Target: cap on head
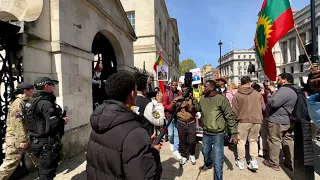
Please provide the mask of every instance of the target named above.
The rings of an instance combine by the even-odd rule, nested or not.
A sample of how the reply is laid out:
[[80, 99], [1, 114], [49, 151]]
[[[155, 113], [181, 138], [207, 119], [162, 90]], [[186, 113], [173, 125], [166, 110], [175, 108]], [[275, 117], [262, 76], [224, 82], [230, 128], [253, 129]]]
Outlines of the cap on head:
[[30, 83], [24, 82], [22, 83], [21, 83], [15, 88], [20, 89], [33, 89], [34, 87], [34, 85]]
[[34, 86], [37, 87], [43, 86], [46, 85], [52, 85], [60, 83], [56, 80], [53, 80], [48, 77], [40, 77], [38, 78], [34, 81]]

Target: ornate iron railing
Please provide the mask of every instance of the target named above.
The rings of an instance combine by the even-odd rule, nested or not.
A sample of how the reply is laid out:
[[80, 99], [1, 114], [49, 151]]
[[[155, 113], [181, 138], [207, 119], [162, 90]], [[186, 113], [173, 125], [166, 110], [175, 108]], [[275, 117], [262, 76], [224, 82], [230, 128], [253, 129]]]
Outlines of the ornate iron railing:
[[17, 53], [20, 49], [18, 42], [18, 36], [17, 34], [20, 29], [20, 27], [1, 21], [0, 22], [0, 140], [1, 144], [0, 159], [0, 165], [4, 157], [3, 149], [3, 145], [5, 141], [6, 123], [7, 115], [9, 107], [11, 103], [14, 99], [14, 86], [18, 83], [23, 82], [23, 72], [22, 57], [17, 57]]

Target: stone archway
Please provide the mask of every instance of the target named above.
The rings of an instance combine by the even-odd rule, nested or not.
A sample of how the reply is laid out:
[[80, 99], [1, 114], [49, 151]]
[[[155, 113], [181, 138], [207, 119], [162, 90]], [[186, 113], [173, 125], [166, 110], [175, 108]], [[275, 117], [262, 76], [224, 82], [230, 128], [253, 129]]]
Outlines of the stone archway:
[[106, 36], [100, 32], [98, 32], [94, 37], [91, 50], [94, 55], [94, 60], [92, 63], [92, 75], [93, 83], [92, 87], [93, 105], [93, 109], [94, 109], [106, 99], [105, 89], [104, 89], [107, 78], [112, 74], [117, 72], [117, 67], [118, 63], [116, 53], [114, 48], [112, 44]]

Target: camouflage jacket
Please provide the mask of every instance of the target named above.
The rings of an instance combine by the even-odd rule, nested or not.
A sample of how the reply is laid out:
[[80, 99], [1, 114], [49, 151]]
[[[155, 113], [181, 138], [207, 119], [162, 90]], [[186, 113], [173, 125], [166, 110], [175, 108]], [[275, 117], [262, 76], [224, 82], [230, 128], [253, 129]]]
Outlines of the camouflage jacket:
[[21, 94], [17, 95], [17, 96], [15, 100], [10, 106], [6, 123], [7, 126], [6, 131], [6, 139], [13, 139], [15, 142], [20, 143], [27, 142], [27, 131], [22, 118], [22, 111], [24, 107], [25, 102], [23, 101], [27, 100], [27, 97], [25, 95]]

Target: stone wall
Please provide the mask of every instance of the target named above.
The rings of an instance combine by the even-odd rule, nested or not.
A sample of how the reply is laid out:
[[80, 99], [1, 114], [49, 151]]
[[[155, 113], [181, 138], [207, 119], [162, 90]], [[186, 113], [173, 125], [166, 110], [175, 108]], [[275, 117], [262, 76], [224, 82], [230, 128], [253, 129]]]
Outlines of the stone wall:
[[[25, 23], [25, 31], [21, 36], [20, 42], [23, 46], [21, 53], [23, 57], [24, 71], [24, 77], [26, 82], [33, 82], [36, 78], [44, 75], [60, 81], [56, 88], [57, 102], [61, 107], [68, 106], [67, 116], [71, 119], [65, 128], [66, 133], [62, 141], [64, 145], [64, 158], [70, 157], [85, 149], [88, 141], [91, 129], [89, 123], [89, 119], [92, 112], [92, 63], [94, 56], [91, 52], [92, 43], [95, 35], [100, 32], [106, 36], [113, 46], [117, 60], [118, 70], [132, 71], [134, 65], [133, 56], [133, 42], [135, 38], [134, 32], [127, 30], [132, 27], [120, 21], [128, 21], [121, 11], [120, 7], [116, 4], [109, 6], [101, 3], [99, 8], [94, 2], [88, 1], [71, 0], [65, 1], [53, 0], [49, 1], [44, 1], [42, 13], [38, 20], [33, 22]], [[112, 20], [107, 13], [112, 13], [116, 20]]]

